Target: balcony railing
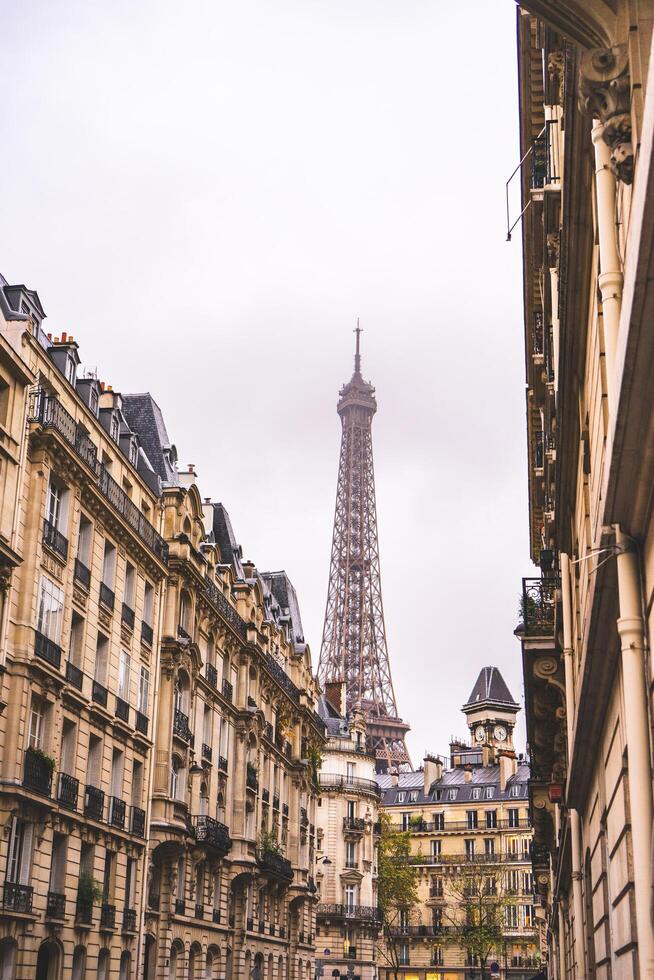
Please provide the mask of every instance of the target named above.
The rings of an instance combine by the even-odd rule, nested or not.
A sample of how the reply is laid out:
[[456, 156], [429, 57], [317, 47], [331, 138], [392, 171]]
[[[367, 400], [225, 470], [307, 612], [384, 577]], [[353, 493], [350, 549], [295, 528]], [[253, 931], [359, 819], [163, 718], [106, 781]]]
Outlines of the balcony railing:
[[47, 895], [46, 914], [47, 918], [62, 920], [65, 918], [66, 900], [66, 895], [62, 893], [58, 893], [53, 891], [48, 891]]
[[523, 620], [525, 635], [530, 636], [553, 636], [554, 632], [557, 580], [554, 576], [546, 578], [523, 578], [522, 607], [521, 611]]
[[294, 702], [299, 703], [300, 697], [300, 691], [292, 681], [283, 668], [273, 656], [267, 652], [263, 652], [262, 656], [265, 665], [273, 677], [285, 692]]
[[220, 924], [221, 920], [221, 910], [218, 908], [214, 908], [212, 914], [212, 921], [216, 924]]
[[141, 639], [147, 646], [151, 647], [153, 643], [153, 631], [152, 626], [145, 622], [142, 622], [141, 627]]
[[79, 780], [76, 778], [64, 772], [60, 772], [57, 798], [59, 803], [66, 808], [74, 811], [77, 809], [79, 790]]
[[461, 853], [453, 854], [425, 855], [417, 854], [412, 856], [412, 862], [419, 865], [461, 865], [470, 864], [491, 866], [501, 864], [531, 862], [531, 856], [527, 851], [513, 854], [501, 853], [488, 854], [484, 853], [478, 854]]
[[129, 722], [129, 703], [116, 695], [115, 704], [115, 713], [117, 718], [127, 723]]
[[231, 605], [227, 599], [217, 586], [210, 579], [205, 579], [204, 586], [205, 594], [221, 616], [242, 640], [246, 640], [247, 636], [247, 629], [245, 623]]
[[23, 780], [23, 786], [45, 796], [51, 796], [53, 772], [53, 765], [49, 758], [39, 750], [28, 747], [25, 752]]
[[4, 882], [3, 901], [4, 909], [15, 912], [28, 914], [32, 912], [33, 902], [33, 887], [12, 882]]
[[135, 720], [135, 726], [137, 731], [142, 734], [146, 736], [148, 735], [149, 720], [147, 716], [140, 711], [136, 711]]
[[131, 812], [131, 822], [130, 829], [132, 834], [141, 838], [144, 838], [145, 834], [145, 811], [138, 807], [132, 805]]
[[266, 722], [264, 728], [263, 735], [268, 741], [272, 743], [274, 739], [274, 733], [272, 724], [270, 722]]
[[175, 899], [175, 915], [185, 915], [185, 901], [182, 899]]
[[125, 908], [123, 915], [123, 931], [128, 932], [137, 932], [136, 923], [137, 913], [135, 908]]
[[248, 763], [246, 771], [246, 786], [251, 789], [255, 791], [258, 789], [258, 780], [257, 771], [255, 767]]
[[124, 601], [121, 608], [121, 620], [132, 632], [134, 628], [135, 617], [134, 610], [128, 606]]
[[76, 558], [74, 564], [74, 579], [86, 589], [88, 590], [90, 586], [91, 574], [89, 568], [78, 558]]
[[92, 683], [92, 700], [97, 703], [106, 708], [108, 699], [108, 689], [94, 679]]
[[220, 772], [227, 773], [228, 771], [228, 761], [224, 756], [219, 756], [218, 764], [218, 768]]
[[282, 856], [269, 851], [264, 851], [259, 854], [257, 860], [260, 868], [276, 877], [288, 882], [292, 880], [293, 876], [293, 872], [291, 864], [289, 860]]
[[124, 800], [111, 796], [109, 804], [109, 824], [119, 829], [124, 829], [125, 825], [126, 809], [126, 804]]
[[332, 790], [357, 791], [365, 792], [379, 798], [382, 794], [376, 781], [359, 777], [350, 777], [342, 775], [327, 774], [319, 773], [318, 777], [320, 789], [328, 791]]
[[193, 818], [193, 822], [195, 837], [197, 842], [212, 848], [224, 855], [231, 849], [232, 843], [227, 826], [211, 817], [207, 815], [198, 815]]
[[83, 686], [83, 671], [69, 660], [66, 663], [66, 681], [78, 690], [81, 691]]
[[202, 758], [210, 762], [212, 761], [212, 750], [211, 746], [207, 745], [206, 743], [202, 743], [202, 751], [201, 749]]
[[227, 701], [232, 702], [233, 700], [233, 686], [227, 679], [223, 679], [222, 686], [222, 692], [223, 696]]
[[99, 594], [100, 602], [109, 609], [113, 611], [115, 603], [115, 593], [106, 583], [102, 582], [100, 583]]
[[45, 518], [43, 532], [43, 544], [56, 553], [63, 561], [67, 561], [68, 555], [68, 540], [59, 530], [56, 526]]
[[98, 476], [98, 486], [100, 491], [143, 542], [165, 565], [168, 560], [168, 546], [164, 540], [127, 495], [122, 488], [111, 476], [105, 467], [100, 465]]
[[217, 670], [215, 666], [211, 663], [207, 662], [205, 666], [205, 677], [207, 681], [213, 688], [217, 689]]
[[200, 903], [195, 903], [194, 917], [197, 919], [204, 919], [204, 905]]
[[343, 827], [344, 831], [362, 833], [365, 829], [365, 822], [364, 818], [356, 817], [343, 817]]
[[189, 716], [176, 708], [174, 716], [173, 729], [173, 734], [187, 742], [191, 741], [192, 734], [189, 725]]
[[93, 917], [93, 904], [92, 900], [86, 898], [82, 898], [78, 896], [76, 902], [76, 922], [81, 925], [91, 925]]
[[527, 818], [520, 818], [519, 820], [499, 819], [492, 826], [481, 822], [476, 826], [470, 826], [467, 821], [449, 821], [445, 822], [423, 821], [405, 826], [401, 823], [392, 823], [389, 828], [396, 832], [409, 832], [413, 834], [426, 833], [441, 833], [445, 834], [458, 831], [487, 833], [499, 829], [528, 829], [532, 826]]
[[61, 664], [61, 647], [41, 633], [37, 631], [35, 633], [35, 654], [42, 659], [48, 662], [58, 670]]
[[116, 914], [116, 910], [115, 906], [106, 903], [101, 906], [100, 929], [109, 931], [115, 929]]
[[454, 931], [453, 927], [436, 924], [420, 924], [416, 925], [403, 925], [395, 926], [390, 929], [391, 935], [395, 938], [401, 938], [440, 937], [450, 934]]
[[84, 814], [89, 817], [98, 821], [102, 821], [104, 809], [104, 791], [92, 785], [86, 785], [85, 790]]

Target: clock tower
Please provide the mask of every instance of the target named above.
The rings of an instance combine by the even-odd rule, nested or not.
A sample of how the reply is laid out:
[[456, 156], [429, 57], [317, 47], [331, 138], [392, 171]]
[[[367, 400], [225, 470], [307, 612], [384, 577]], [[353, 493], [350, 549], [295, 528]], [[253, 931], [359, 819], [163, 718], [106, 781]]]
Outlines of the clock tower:
[[480, 747], [488, 745], [497, 750], [514, 751], [513, 734], [517, 716], [520, 706], [513, 698], [498, 668], [491, 666], [483, 667], [466, 703], [461, 708], [466, 716], [471, 738], [471, 743]]

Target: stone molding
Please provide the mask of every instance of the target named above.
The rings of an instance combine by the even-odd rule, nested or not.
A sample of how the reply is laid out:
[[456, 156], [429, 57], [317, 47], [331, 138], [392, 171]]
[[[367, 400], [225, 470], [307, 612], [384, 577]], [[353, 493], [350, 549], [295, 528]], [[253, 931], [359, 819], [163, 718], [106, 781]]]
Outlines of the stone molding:
[[582, 111], [599, 120], [603, 125], [603, 139], [611, 150], [611, 168], [616, 178], [629, 185], [633, 180], [634, 156], [633, 150], [630, 99], [631, 92], [628, 49], [626, 43], [607, 48], [593, 48], [583, 55], [580, 68], [579, 100]]

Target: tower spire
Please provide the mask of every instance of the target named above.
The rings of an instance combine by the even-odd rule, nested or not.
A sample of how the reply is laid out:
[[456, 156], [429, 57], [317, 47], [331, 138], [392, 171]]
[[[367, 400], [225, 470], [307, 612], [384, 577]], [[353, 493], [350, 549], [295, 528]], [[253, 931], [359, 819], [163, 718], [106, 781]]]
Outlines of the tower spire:
[[374, 387], [362, 379], [360, 372], [360, 325], [357, 319], [356, 336], [355, 373], [350, 381], [341, 388], [337, 409], [341, 419], [342, 431], [328, 592], [318, 673], [323, 686], [330, 682], [345, 682], [347, 711], [360, 701], [367, 723], [369, 748], [375, 753], [378, 772], [386, 772], [390, 767], [407, 768], [411, 765], [404, 739], [409, 727], [398, 715], [389, 662], [382, 601], [372, 445], [371, 425], [377, 406]]

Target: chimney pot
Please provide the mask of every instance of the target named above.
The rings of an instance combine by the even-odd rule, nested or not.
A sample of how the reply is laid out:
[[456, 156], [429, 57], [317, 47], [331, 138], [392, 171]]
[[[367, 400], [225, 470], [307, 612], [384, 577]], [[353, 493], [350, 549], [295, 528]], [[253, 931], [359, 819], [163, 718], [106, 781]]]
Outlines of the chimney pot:
[[67, 332], [62, 332], [61, 337], [61, 342], [64, 343], [66, 342], [67, 338]]

